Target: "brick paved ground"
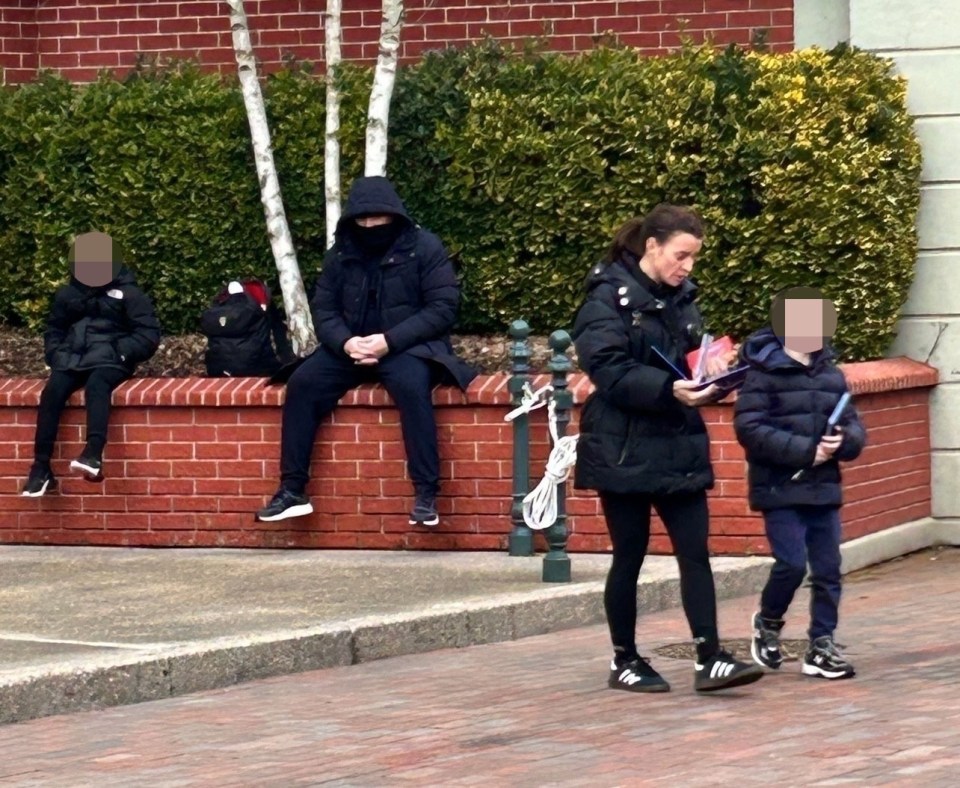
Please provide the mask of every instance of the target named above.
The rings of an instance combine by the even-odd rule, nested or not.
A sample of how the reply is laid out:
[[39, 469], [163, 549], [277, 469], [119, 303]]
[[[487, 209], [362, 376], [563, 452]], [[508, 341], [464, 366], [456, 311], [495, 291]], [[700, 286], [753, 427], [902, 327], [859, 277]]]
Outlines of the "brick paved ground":
[[[692, 691], [690, 662], [660, 658], [656, 662], [675, 687], [669, 695], [645, 696], [605, 690], [606, 630], [594, 627], [507, 643], [402, 658], [269, 680], [165, 701], [29, 722], [0, 729], [0, 783], [14, 785], [74, 786], [91, 785], [171, 786], [192, 785], [546, 785], [595, 786], [656, 784], [957, 785], [960, 773], [960, 669], [956, 625], [960, 601], [960, 549], [920, 554], [857, 574], [847, 585], [840, 636], [861, 673], [855, 680], [833, 683], [800, 677], [796, 663], [750, 688], [720, 696], [696, 696]], [[644, 618], [645, 648], [683, 640], [686, 633], [678, 610]], [[724, 635], [744, 636], [755, 599], [744, 597], [721, 605]], [[786, 636], [802, 636], [801, 616], [792, 617]]]

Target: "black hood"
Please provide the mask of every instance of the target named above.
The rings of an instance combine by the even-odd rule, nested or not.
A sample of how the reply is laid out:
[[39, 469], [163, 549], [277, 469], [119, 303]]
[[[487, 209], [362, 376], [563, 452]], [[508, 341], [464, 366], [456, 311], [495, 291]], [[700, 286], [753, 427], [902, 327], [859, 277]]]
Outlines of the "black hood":
[[[789, 356], [784, 349], [782, 339], [775, 334], [772, 327], [768, 326], [751, 335], [744, 341], [740, 353], [741, 358], [746, 362], [754, 366], [767, 371], [782, 368], [794, 367], [799, 363]], [[822, 350], [814, 352], [811, 356], [813, 368], [817, 367], [821, 362], [831, 360], [834, 355], [831, 347], [825, 343]]]
[[350, 190], [338, 227], [338, 232], [343, 231], [345, 221], [354, 219], [359, 216], [368, 215], [387, 214], [396, 216], [411, 224], [411, 220], [403, 203], [392, 184], [387, 178], [380, 176], [369, 176], [356, 179]]

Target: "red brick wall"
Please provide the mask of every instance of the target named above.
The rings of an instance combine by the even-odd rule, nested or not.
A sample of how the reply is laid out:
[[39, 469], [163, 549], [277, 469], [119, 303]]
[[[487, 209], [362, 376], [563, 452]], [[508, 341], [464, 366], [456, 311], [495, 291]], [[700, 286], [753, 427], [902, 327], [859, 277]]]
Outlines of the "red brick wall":
[[0, 0], [0, 70], [3, 74], [3, 82], [13, 84], [29, 80], [36, 74], [39, 62], [37, 48], [38, 44], [37, 9], [37, 0]]
[[[53, 470], [61, 478], [61, 493], [34, 500], [17, 495], [32, 458], [35, 410], [43, 380], [7, 379], [0, 384], [0, 542], [114, 545], [450, 549], [504, 549], [510, 528], [512, 427], [502, 419], [509, 407], [505, 374], [478, 379], [465, 397], [453, 389], [436, 392], [444, 485], [439, 504], [443, 523], [433, 534], [406, 525], [411, 500], [397, 415], [378, 386], [353, 391], [319, 432], [309, 490], [317, 512], [310, 517], [273, 524], [254, 523], [253, 514], [277, 488], [281, 389], [262, 387], [259, 380], [187, 379], [138, 379], [117, 390], [105, 465], [107, 480], [98, 486], [70, 476], [67, 465], [81, 450], [83, 414], [77, 395], [65, 414]], [[869, 431], [869, 445], [859, 461], [846, 469], [845, 538], [852, 538], [930, 515], [929, 387], [936, 383], [936, 371], [916, 362], [900, 359], [851, 365], [845, 368]], [[718, 484], [711, 494], [712, 550], [722, 554], [766, 553], [760, 518], [746, 507], [743, 454], [734, 437], [729, 404], [706, 408]], [[610, 547], [594, 495], [579, 492], [569, 498], [572, 551], [603, 551]], [[531, 475], [534, 484], [541, 478], [548, 447], [544, 409], [532, 414], [533, 456]], [[579, 375], [570, 382], [579, 402], [589, 390], [589, 382]], [[670, 551], [661, 530], [651, 543], [654, 552]]]
[[[488, 35], [503, 40], [545, 37], [553, 50], [571, 52], [591, 48], [599, 36], [611, 31], [624, 43], [655, 55], [679, 44], [681, 28], [696, 42], [709, 33], [717, 44], [750, 43], [757, 30], [768, 31], [768, 41], [777, 49], [791, 49], [793, 38], [793, 0], [506, 0], [407, 0], [401, 57], [416, 60], [424, 51], [476, 40]], [[203, 0], [0, 0], [0, 62], [7, 84], [30, 80], [38, 66], [59, 71], [74, 81], [90, 81], [101, 68], [130, 69], [138, 52], [194, 57], [212, 68], [235, 68], [226, 2]], [[323, 58], [322, 0], [246, 0], [245, 4], [257, 53], [267, 69], [275, 69], [287, 54], [321, 63]], [[349, 0], [342, 18], [345, 58], [351, 60], [376, 59], [380, 0]]]

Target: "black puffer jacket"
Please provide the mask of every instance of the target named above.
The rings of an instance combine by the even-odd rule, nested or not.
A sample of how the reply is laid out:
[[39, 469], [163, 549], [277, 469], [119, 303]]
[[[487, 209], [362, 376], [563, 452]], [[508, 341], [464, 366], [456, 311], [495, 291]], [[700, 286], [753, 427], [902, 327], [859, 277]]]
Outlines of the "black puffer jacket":
[[[744, 446], [748, 462], [749, 498], [751, 509], [762, 510], [808, 505], [839, 506], [842, 502], [840, 462], [856, 459], [865, 445], [865, 429], [852, 403], [848, 405], [840, 421], [844, 440], [832, 459], [813, 467], [816, 448], [825, 431], [828, 417], [847, 388], [845, 378], [834, 362], [834, 356], [829, 347], [813, 354], [809, 368], [789, 357], [772, 329], [768, 327], [749, 337], [741, 347], [741, 358], [752, 366], [736, 401], [734, 423], [738, 440]], [[805, 469], [799, 479], [791, 479], [801, 469]]]
[[137, 286], [134, 274], [122, 266], [115, 280], [102, 287], [90, 287], [74, 278], [56, 292], [44, 337], [46, 362], [53, 370], [78, 371], [101, 367], [117, 367], [132, 374], [136, 365], [150, 358], [159, 346], [160, 328], [150, 298]]
[[703, 324], [694, 300], [697, 288], [688, 280], [677, 288], [658, 286], [641, 272], [635, 258], [594, 267], [587, 279], [588, 296], [577, 317], [573, 331], [579, 362], [597, 388], [584, 405], [581, 416], [575, 479], [575, 487], [617, 493], [642, 493], [654, 495], [695, 492], [712, 487], [714, 478], [710, 462], [708, 434], [698, 409], [684, 406], [672, 395], [675, 376], [652, 350], [655, 345], [681, 369], [687, 368], [683, 354], [698, 346]]
[[343, 355], [343, 343], [362, 332], [368, 307], [368, 262], [346, 229], [346, 223], [361, 215], [391, 214], [403, 225], [397, 239], [380, 261], [376, 303], [379, 307], [379, 322], [391, 353], [406, 353], [441, 364], [453, 382], [465, 389], [477, 373], [454, 355], [449, 339], [459, 306], [459, 287], [454, 269], [439, 238], [413, 223], [391, 183], [384, 177], [365, 177], [354, 184], [337, 229], [336, 242], [327, 255], [311, 299], [312, 314], [318, 339], [332, 351]]

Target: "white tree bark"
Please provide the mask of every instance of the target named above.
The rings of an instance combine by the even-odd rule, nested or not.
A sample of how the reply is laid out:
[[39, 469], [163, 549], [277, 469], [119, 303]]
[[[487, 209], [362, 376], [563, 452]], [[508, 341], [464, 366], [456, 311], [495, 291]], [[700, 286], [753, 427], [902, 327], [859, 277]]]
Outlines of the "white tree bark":
[[334, 245], [336, 227], [341, 215], [340, 150], [339, 140], [340, 120], [340, 95], [336, 85], [335, 72], [341, 61], [341, 0], [327, 0], [327, 9], [324, 23], [326, 47], [326, 86], [325, 169], [326, 245], [328, 249]]
[[369, 102], [366, 141], [365, 176], [386, 176], [389, 110], [395, 79], [403, 13], [403, 0], [383, 0], [382, 7], [381, 33], [379, 43], [379, 53]]
[[285, 213], [273, 155], [270, 134], [245, 12], [242, 0], [226, 0], [230, 9], [231, 29], [240, 82], [250, 129], [254, 155], [269, 238], [279, 277], [289, 332], [294, 353], [301, 357], [311, 352], [317, 344], [308, 303]]

